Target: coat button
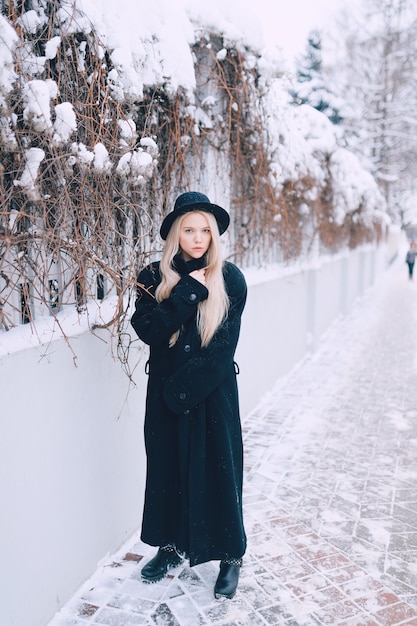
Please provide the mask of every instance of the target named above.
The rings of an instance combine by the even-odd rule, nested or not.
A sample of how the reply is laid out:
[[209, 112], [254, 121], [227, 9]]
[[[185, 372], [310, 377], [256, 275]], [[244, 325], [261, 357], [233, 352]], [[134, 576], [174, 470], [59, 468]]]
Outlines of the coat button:
[[185, 400], [187, 396], [187, 394], [183, 392], [179, 394], [179, 399], [181, 400]]
[[189, 297], [189, 298], [191, 301], [195, 301], [197, 298], [197, 297], [195, 293], [191, 293]]
[[184, 351], [186, 352], [190, 352], [191, 348], [192, 347], [188, 344], [187, 343], [184, 347]]

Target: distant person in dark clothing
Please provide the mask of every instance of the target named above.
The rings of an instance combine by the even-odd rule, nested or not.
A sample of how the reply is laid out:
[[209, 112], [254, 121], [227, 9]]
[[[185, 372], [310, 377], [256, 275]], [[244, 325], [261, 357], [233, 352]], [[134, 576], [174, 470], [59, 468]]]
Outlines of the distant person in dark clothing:
[[413, 280], [413, 273], [415, 261], [417, 254], [417, 248], [416, 244], [413, 240], [410, 244], [410, 247], [407, 253], [406, 258], [406, 262], [408, 266], [409, 272], [409, 280]]

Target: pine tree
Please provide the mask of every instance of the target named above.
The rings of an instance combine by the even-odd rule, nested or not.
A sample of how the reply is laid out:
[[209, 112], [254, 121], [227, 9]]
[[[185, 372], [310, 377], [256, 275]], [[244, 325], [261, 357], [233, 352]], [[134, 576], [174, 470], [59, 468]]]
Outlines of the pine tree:
[[306, 46], [306, 53], [297, 61], [296, 68], [296, 73], [297, 83], [291, 94], [294, 103], [299, 105], [304, 104], [308, 104], [326, 115], [333, 124], [340, 125], [344, 119], [341, 113], [341, 101], [327, 86], [323, 73], [322, 50], [322, 36], [319, 30], [312, 30], [309, 34]]

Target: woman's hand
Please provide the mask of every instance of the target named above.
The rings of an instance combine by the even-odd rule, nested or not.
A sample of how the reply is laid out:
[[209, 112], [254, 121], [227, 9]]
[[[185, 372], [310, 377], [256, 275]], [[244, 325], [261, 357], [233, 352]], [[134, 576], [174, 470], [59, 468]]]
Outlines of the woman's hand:
[[198, 281], [205, 286], [206, 285], [205, 276], [205, 268], [202, 269], [191, 271], [189, 275]]

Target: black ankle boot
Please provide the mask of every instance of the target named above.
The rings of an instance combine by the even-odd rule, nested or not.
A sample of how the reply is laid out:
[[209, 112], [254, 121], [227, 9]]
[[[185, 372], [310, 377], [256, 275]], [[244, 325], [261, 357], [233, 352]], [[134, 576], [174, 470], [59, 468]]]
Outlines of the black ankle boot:
[[157, 582], [165, 577], [169, 569], [177, 566], [182, 562], [182, 558], [173, 547], [167, 546], [159, 549], [156, 555], [145, 565], [141, 571], [142, 580], [145, 582]]
[[221, 561], [220, 566], [220, 571], [214, 587], [214, 594], [216, 599], [223, 597], [231, 600], [235, 595], [238, 584], [241, 565], [241, 558], [228, 561]]

